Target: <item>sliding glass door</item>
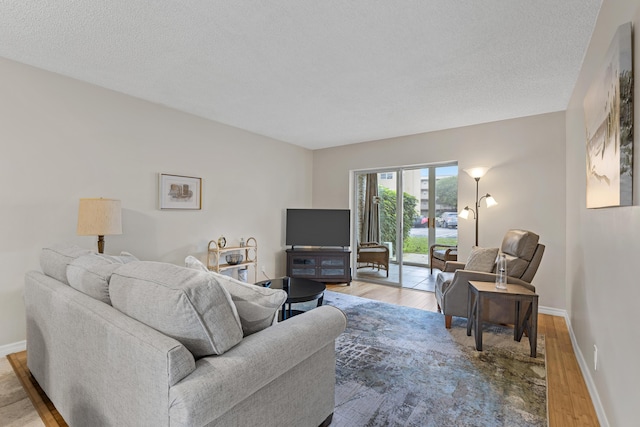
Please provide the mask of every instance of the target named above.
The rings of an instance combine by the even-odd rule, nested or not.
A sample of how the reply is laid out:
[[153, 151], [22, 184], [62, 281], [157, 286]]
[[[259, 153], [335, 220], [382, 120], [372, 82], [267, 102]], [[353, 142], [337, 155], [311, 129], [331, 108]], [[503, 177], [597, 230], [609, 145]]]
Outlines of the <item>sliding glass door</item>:
[[449, 214], [457, 211], [457, 164], [399, 168], [395, 169], [355, 172], [355, 233], [357, 268], [354, 275], [355, 279], [427, 290], [433, 289], [433, 281], [429, 271], [429, 247], [436, 243], [457, 243], [457, 216]]

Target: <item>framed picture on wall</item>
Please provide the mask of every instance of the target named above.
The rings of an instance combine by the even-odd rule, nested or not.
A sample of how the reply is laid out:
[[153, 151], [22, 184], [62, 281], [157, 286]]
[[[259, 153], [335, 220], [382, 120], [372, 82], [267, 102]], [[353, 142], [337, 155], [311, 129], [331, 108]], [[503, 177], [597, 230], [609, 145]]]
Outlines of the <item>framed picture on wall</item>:
[[586, 208], [595, 208], [632, 205], [633, 139], [633, 92], [632, 33], [631, 22], [620, 26], [614, 36], [600, 70], [591, 85], [584, 99], [586, 134]]
[[164, 174], [159, 174], [159, 207], [161, 210], [172, 209], [201, 210], [201, 190], [202, 178]]

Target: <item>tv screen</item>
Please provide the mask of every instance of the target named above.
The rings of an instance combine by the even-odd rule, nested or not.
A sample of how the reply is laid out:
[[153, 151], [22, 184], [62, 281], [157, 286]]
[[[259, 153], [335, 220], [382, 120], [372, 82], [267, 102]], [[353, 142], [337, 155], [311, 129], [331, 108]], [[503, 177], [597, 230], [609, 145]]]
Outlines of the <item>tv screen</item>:
[[287, 209], [286, 224], [286, 245], [297, 246], [341, 246], [346, 247], [350, 246], [350, 210], [346, 209]]

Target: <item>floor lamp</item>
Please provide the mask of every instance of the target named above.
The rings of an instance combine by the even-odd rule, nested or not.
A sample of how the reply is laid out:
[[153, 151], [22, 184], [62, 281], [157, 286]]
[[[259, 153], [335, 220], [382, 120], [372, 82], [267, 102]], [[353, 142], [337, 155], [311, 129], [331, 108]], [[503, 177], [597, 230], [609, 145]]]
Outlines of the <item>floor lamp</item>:
[[478, 235], [480, 202], [484, 199], [486, 199], [486, 206], [491, 207], [497, 204], [496, 200], [488, 193], [479, 198], [479, 181], [486, 173], [490, 169], [487, 167], [475, 167], [468, 169], [464, 169], [476, 182], [475, 210], [470, 208], [467, 206], [461, 211], [458, 216], [464, 219], [467, 219], [470, 211], [473, 212], [473, 216], [475, 220], [475, 245], [478, 246]]

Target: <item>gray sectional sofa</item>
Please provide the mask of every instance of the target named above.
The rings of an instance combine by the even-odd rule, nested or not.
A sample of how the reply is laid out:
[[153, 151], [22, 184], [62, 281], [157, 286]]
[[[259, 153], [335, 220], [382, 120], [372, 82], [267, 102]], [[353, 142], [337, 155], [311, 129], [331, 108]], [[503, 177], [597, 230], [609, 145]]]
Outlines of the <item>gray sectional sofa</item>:
[[[163, 263], [141, 262], [127, 254], [117, 257], [108, 257], [75, 247], [43, 249], [41, 264], [43, 272], [31, 271], [26, 274], [25, 299], [27, 318], [27, 363], [32, 374], [70, 426], [308, 426], [329, 425], [333, 413], [335, 381], [335, 339], [346, 327], [345, 315], [335, 307], [323, 306], [280, 323], [273, 320], [284, 295], [250, 285], [241, 285], [228, 278], [202, 271]], [[250, 297], [255, 290], [245, 286], [257, 288], [255, 301]]]

